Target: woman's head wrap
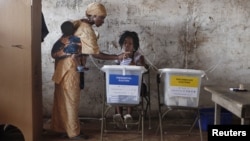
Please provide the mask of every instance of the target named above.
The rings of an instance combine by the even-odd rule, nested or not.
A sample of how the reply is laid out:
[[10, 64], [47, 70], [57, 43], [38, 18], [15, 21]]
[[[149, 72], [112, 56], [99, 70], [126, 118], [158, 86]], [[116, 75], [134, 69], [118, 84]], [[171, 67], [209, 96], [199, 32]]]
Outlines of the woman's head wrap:
[[96, 2], [92, 2], [94, 3], [90, 3], [87, 7], [86, 11], [86, 15], [91, 15], [102, 16], [106, 16], [107, 15], [106, 10], [104, 6], [105, 5], [101, 5], [103, 4]]

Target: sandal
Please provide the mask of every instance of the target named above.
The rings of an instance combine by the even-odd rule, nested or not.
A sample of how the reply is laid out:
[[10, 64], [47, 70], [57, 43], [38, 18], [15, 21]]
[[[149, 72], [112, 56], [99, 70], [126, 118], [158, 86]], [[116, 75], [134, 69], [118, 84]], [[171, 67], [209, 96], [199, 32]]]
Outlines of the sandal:
[[130, 114], [126, 114], [124, 117], [124, 120], [126, 129], [131, 129], [132, 127], [133, 119], [131, 115]]
[[116, 114], [114, 115], [113, 116], [113, 120], [118, 128], [123, 129], [124, 129], [124, 123], [122, 118], [120, 114]]

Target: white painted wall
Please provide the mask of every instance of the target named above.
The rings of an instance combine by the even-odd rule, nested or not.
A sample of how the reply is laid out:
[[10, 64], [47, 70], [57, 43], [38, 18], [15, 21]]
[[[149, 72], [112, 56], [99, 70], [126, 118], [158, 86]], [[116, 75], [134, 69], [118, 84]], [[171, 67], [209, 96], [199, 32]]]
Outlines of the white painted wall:
[[[249, 87], [250, 63], [249, 55], [250, 49], [248, 46], [250, 45], [250, 0], [100, 0], [107, 7], [108, 15], [103, 26], [95, 29], [100, 33], [99, 45], [102, 51], [112, 54], [120, 52], [117, 42], [122, 31], [127, 30], [134, 30], [139, 34], [141, 47], [140, 48], [152, 68], [151, 73], [151, 91], [152, 107], [153, 113], [157, 111], [156, 71], [153, 69], [168, 68], [181, 68], [200, 69], [205, 71], [209, 79], [203, 81], [203, 85], [224, 85], [230, 87], [237, 87], [239, 83], [243, 83], [247, 89]], [[50, 52], [53, 44], [61, 36], [60, 25], [63, 21], [82, 18], [85, 14], [85, 9], [88, 4], [95, 0], [42, 0], [42, 9], [50, 32], [42, 44], [43, 93], [44, 115], [50, 117], [53, 101], [53, 97], [54, 85], [51, 79], [54, 69], [54, 61], [50, 56]], [[104, 92], [104, 81], [103, 74], [99, 69], [105, 64], [113, 64], [112, 61], [94, 60], [93, 63], [90, 58], [87, 63], [90, 69], [85, 76], [86, 87], [82, 92], [80, 111], [81, 116], [101, 116], [101, 96]], [[201, 89], [202, 92], [200, 105], [204, 106], [213, 106], [210, 94]]]

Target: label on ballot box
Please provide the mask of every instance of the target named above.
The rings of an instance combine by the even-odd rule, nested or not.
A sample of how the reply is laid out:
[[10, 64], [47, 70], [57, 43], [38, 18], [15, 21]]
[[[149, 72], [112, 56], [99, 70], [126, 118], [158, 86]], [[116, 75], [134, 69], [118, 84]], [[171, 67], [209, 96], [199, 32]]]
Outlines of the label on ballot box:
[[170, 77], [170, 82], [168, 91], [169, 93], [169, 97], [177, 96], [186, 97], [197, 97], [198, 92], [199, 88], [199, 77], [188, 76], [172, 75]]
[[139, 100], [138, 94], [139, 84], [139, 76], [137, 75], [122, 75], [110, 74], [109, 77], [109, 81], [108, 90], [109, 94], [107, 95], [107, 99], [108, 103], [113, 103], [130, 104], [137, 104]]

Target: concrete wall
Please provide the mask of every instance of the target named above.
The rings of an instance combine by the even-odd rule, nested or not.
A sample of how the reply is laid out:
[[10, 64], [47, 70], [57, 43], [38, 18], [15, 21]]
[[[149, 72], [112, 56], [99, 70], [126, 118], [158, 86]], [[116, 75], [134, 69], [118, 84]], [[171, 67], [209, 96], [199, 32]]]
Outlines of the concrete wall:
[[[236, 87], [241, 83], [249, 88], [250, 63], [250, 59], [248, 59], [250, 48], [248, 47], [250, 43], [250, 0], [100, 0], [107, 7], [108, 15], [103, 26], [95, 29], [100, 33], [99, 44], [103, 52], [114, 54], [120, 51], [117, 41], [123, 30], [134, 30], [139, 34], [141, 47], [140, 48], [152, 69], [150, 74], [151, 80], [151, 99], [153, 113], [157, 113], [157, 93], [155, 80], [156, 74], [156, 70], [162, 68], [181, 68], [200, 69], [206, 72], [208, 80], [204, 79], [201, 85], [222, 85], [230, 87]], [[94, 0], [42, 0], [42, 9], [50, 32], [42, 44], [42, 61], [43, 83], [43, 94], [44, 116], [50, 116], [53, 102], [53, 97], [54, 85], [51, 79], [54, 69], [54, 61], [50, 56], [50, 52], [53, 44], [61, 36], [60, 25], [63, 21], [82, 18], [85, 14], [86, 5]], [[102, 94], [105, 94], [103, 85], [104, 81], [103, 74], [99, 69], [105, 64], [113, 64], [113, 61], [94, 60], [89, 59], [87, 64], [90, 69], [86, 74], [85, 82], [86, 82], [85, 88], [82, 92], [80, 111], [80, 116], [101, 116]], [[200, 105], [205, 106], [213, 106], [210, 94], [201, 89], [201, 100]]]

